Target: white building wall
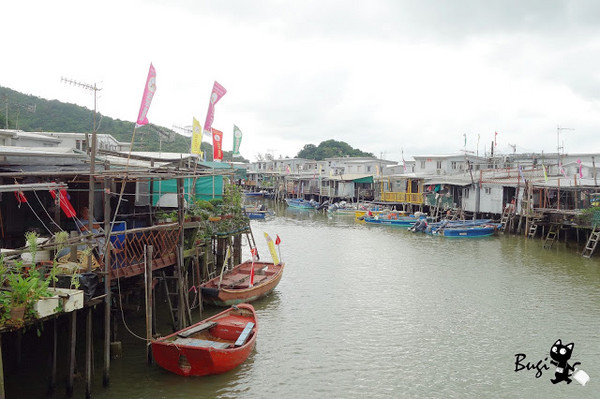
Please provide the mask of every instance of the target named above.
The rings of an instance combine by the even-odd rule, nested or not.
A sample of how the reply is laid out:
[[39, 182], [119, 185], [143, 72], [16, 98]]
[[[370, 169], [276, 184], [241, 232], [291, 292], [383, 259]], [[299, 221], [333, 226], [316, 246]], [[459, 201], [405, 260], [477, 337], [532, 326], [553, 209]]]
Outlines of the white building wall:
[[503, 210], [502, 205], [503, 187], [496, 185], [483, 185], [483, 186], [480, 192], [480, 212], [492, 213], [501, 214]]

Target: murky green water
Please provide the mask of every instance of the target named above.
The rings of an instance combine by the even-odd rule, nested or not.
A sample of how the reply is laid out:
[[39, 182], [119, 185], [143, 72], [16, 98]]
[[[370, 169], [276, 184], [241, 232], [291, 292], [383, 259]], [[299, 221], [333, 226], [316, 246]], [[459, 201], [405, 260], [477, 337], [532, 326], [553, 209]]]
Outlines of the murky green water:
[[[265, 221], [253, 221], [252, 225], [262, 257], [269, 257], [262, 232], [281, 236], [281, 255], [287, 264], [283, 279], [272, 296], [255, 303], [259, 318], [259, 331], [256, 350], [242, 366], [224, 375], [196, 378], [182, 378], [145, 363], [143, 342], [123, 335], [125, 357], [112, 362], [110, 389], [104, 389], [99, 381], [94, 384], [93, 397], [100, 398], [363, 398], [497, 398], [598, 397], [600, 380], [600, 262], [598, 258], [584, 259], [561, 242], [550, 250], [543, 249], [541, 241], [509, 236], [467, 240], [417, 235], [401, 229], [356, 224], [351, 217], [328, 217], [306, 211], [281, 210], [279, 216]], [[570, 364], [577, 361], [592, 379], [585, 387], [577, 383], [553, 385], [554, 369], [548, 358], [551, 346], [558, 338], [576, 344]], [[547, 364], [548, 369], [537, 379], [535, 370], [515, 371], [515, 355], [521, 353], [528, 357], [522, 362]], [[143, 322], [132, 325], [142, 334]], [[101, 374], [101, 358], [98, 354], [98, 374]], [[217, 309], [209, 308], [204, 314], [214, 313]]]

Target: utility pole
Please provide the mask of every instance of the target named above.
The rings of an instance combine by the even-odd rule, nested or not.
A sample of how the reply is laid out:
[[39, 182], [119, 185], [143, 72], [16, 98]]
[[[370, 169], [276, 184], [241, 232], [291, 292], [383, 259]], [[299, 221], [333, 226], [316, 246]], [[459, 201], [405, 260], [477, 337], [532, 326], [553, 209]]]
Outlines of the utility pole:
[[[90, 165], [89, 188], [88, 221], [88, 234], [93, 234], [94, 210], [95, 173], [96, 143], [96, 115], [97, 93], [100, 90], [95, 83], [93, 85], [72, 80], [62, 77], [61, 81], [72, 85], [80, 87], [86, 90], [93, 91], [94, 95], [93, 127], [92, 136], [92, 143], [90, 151]], [[85, 368], [85, 375], [86, 397], [91, 397], [91, 392], [92, 348], [92, 315], [91, 308], [86, 308], [86, 345]], [[92, 255], [90, 250], [87, 261], [87, 272], [92, 272]], [[91, 250], [93, 240], [89, 237], [89, 247]]]

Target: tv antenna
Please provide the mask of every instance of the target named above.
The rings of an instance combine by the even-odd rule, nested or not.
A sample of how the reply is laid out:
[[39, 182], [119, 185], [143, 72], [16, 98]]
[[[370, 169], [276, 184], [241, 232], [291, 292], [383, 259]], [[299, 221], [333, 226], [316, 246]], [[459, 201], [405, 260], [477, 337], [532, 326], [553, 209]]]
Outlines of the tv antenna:
[[61, 82], [71, 85], [79, 87], [89, 91], [93, 91], [94, 98], [93, 121], [92, 141], [92, 145], [90, 146], [88, 134], [86, 132], [86, 143], [88, 154], [90, 154], [93, 149], [95, 155], [96, 124], [97, 102], [97, 92], [101, 90], [101, 88], [98, 88], [96, 83], [90, 84], [86, 83], [63, 77], [61, 77]]
[[560, 151], [563, 150], [563, 156], [564, 154], [564, 141], [562, 146], [561, 147], [560, 140], [560, 133], [564, 130], [571, 130], [571, 131], [575, 130], [574, 128], [560, 127], [560, 125], [557, 125], [557, 157], [558, 161], [557, 165], [561, 164], [560, 163], [561, 157]]
[[512, 144], [508, 143], [509, 146], [513, 148], [513, 153], [516, 153], [516, 149], [517, 145], [516, 144]]

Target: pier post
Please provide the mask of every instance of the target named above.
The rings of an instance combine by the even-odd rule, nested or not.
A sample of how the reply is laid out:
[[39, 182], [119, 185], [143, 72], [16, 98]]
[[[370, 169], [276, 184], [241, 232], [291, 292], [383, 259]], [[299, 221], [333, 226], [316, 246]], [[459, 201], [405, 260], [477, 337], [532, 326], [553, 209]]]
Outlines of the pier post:
[[91, 390], [92, 368], [92, 307], [88, 306], [86, 308], [86, 341], [85, 364], [85, 393], [86, 399], [91, 398]]
[[106, 233], [105, 243], [107, 244], [104, 250], [104, 261], [105, 265], [104, 286], [105, 295], [104, 302], [104, 351], [103, 386], [106, 387], [109, 385], [110, 375], [110, 349], [111, 341], [110, 337], [111, 329], [111, 281], [110, 277], [111, 263], [111, 254], [110, 237], [111, 227], [110, 223], [111, 219], [110, 196], [110, 182], [109, 178], [104, 178], [104, 229]]
[[69, 370], [67, 382], [66, 392], [67, 396], [72, 397], [73, 395], [73, 387], [74, 379], [75, 363], [76, 359], [75, 355], [76, 343], [76, 315], [77, 311], [75, 310], [70, 313], [70, 318], [71, 326], [70, 324], [69, 345]]
[[145, 271], [146, 315], [146, 356], [148, 364], [152, 364], [151, 342], [152, 338], [152, 326], [153, 322], [152, 315], [152, 295], [153, 291], [152, 286], [152, 264], [153, 246], [149, 245], [145, 247], [146, 254]]
[[49, 385], [48, 390], [48, 396], [52, 396], [54, 394], [56, 386], [57, 364], [57, 339], [58, 329], [57, 325], [58, 321], [56, 317], [52, 322], [53, 324], [52, 346], [51, 361], [51, 373]]

